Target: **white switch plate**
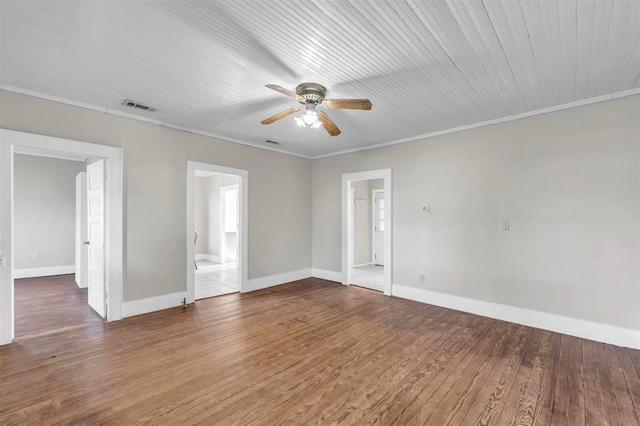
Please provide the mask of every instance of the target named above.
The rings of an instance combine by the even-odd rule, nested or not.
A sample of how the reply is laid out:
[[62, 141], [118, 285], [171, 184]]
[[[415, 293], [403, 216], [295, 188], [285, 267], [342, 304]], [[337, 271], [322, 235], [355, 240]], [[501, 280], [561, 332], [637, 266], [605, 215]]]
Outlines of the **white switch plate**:
[[422, 205], [421, 210], [423, 212], [429, 212], [429, 206], [427, 203], [426, 205]]
[[27, 260], [32, 260], [32, 255], [30, 254], [27, 255]]
[[505, 231], [509, 231], [510, 227], [510, 225], [509, 221], [503, 221], [502, 224], [502, 230]]

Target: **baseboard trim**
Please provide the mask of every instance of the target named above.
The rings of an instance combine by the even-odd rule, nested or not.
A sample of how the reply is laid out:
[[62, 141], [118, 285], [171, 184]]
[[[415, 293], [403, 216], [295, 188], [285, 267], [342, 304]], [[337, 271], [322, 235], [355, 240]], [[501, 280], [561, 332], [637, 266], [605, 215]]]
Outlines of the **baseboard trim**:
[[205, 254], [203, 258], [205, 260], [215, 263], [221, 263], [221, 260], [219, 256]]
[[243, 293], [254, 291], [278, 285], [311, 277], [312, 276], [312, 272], [311, 268], [298, 270], [262, 277], [250, 280], [247, 281], [243, 289]]
[[372, 265], [372, 262], [368, 262], [364, 263], [351, 266], [353, 267], [351, 268], [356, 268], [365, 266]]
[[640, 350], [640, 330], [628, 329], [611, 325], [544, 312], [506, 305], [466, 298], [395, 284], [391, 287], [393, 296], [488, 317], [587, 339]]
[[342, 283], [342, 272], [338, 272], [325, 270], [321, 269], [313, 268], [312, 271], [312, 276], [314, 277], [336, 282]]
[[220, 257], [218, 256], [207, 254], [201, 253], [199, 253], [194, 255], [195, 261], [200, 260], [204, 260], [215, 263], [221, 263]]
[[41, 277], [71, 274], [75, 273], [75, 265], [65, 265], [61, 266], [45, 267], [36, 268], [14, 269], [13, 274], [14, 279]]
[[187, 297], [186, 291], [174, 293], [126, 302], [122, 304], [122, 317], [129, 317], [180, 306], [183, 304], [183, 300]]

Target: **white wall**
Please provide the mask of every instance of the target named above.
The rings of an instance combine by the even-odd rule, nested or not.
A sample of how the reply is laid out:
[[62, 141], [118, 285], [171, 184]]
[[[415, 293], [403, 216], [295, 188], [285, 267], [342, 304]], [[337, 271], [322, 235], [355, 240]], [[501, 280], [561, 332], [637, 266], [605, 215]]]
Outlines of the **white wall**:
[[249, 199], [248, 238], [248, 279], [254, 279], [308, 269], [311, 265], [311, 160], [241, 145], [104, 113], [0, 90], [0, 127], [7, 129], [120, 147], [124, 150], [124, 274], [123, 295], [125, 302], [186, 291], [186, 185], [187, 161], [191, 160], [247, 170]]
[[[14, 269], [44, 268], [75, 265], [75, 229], [76, 175], [86, 169], [83, 162], [15, 154], [14, 159], [14, 251]], [[27, 260], [27, 255], [38, 253], [38, 260]]]
[[[640, 331], [639, 222], [640, 193], [639, 170], [639, 146], [640, 96], [634, 96], [433, 138], [313, 161], [313, 268], [329, 271], [341, 271], [341, 174], [392, 167], [393, 179], [393, 284], [577, 318]], [[502, 220], [510, 221], [511, 231], [501, 231]], [[430, 204], [430, 213], [420, 212], [421, 204]], [[419, 283], [419, 274], [426, 275], [426, 283]]]

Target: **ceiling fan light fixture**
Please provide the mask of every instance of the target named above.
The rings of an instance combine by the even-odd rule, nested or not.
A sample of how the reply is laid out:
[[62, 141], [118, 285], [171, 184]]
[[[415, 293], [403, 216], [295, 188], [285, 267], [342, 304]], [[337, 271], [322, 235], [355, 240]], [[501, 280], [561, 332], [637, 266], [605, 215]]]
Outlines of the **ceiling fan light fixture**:
[[297, 117], [295, 117], [295, 121], [299, 126], [304, 127], [317, 128], [321, 126], [322, 124], [315, 109], [315, 105], [308, 105], [304, 113]]

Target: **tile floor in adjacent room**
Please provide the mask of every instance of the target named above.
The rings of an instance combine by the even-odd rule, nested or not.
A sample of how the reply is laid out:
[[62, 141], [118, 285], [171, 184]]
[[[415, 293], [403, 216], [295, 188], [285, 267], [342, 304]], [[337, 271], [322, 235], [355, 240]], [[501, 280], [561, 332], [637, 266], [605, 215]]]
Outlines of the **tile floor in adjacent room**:
[[361, 286], [380, 291], [384, 291], [384, 266], [378, 265], [372, 265], [370, 264], [351, 268], [350, 280], [350, 284]]
[[238, 266], [236, 262], [221, 264], [215, 263], [205, 260], [196, 260], [198, 268], [195, 272], [195, 300], [226, 294], [239, 292], [239, 279]]

